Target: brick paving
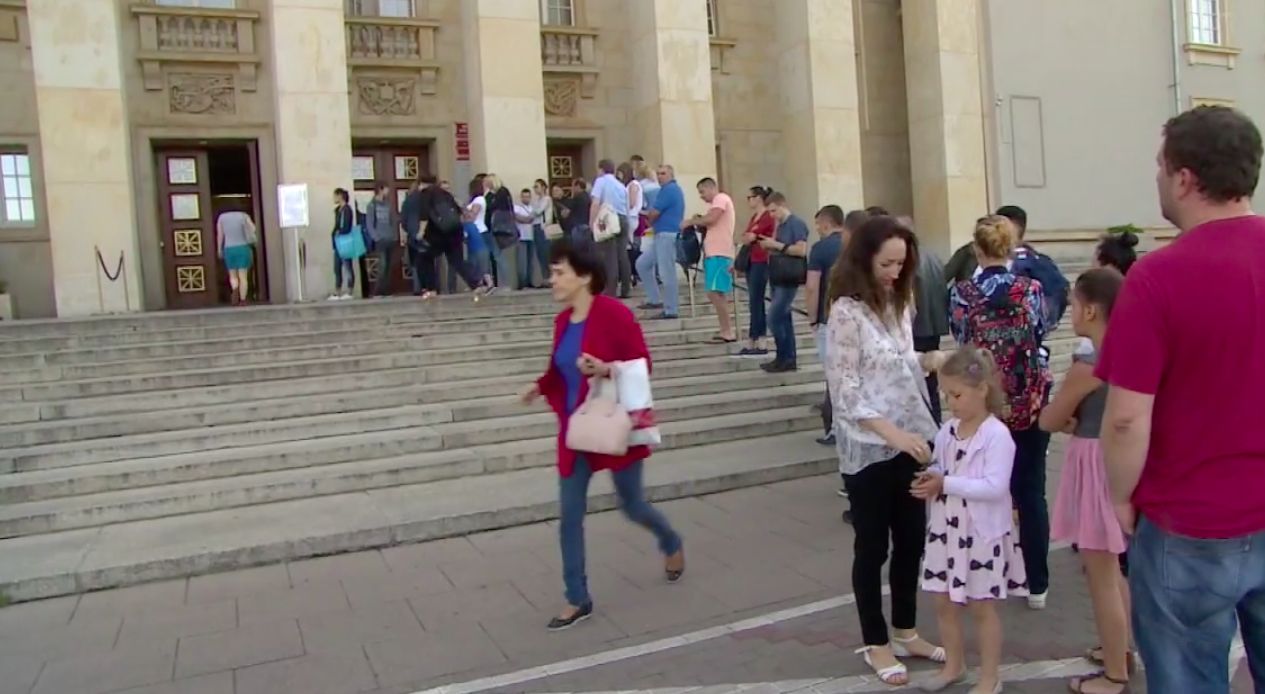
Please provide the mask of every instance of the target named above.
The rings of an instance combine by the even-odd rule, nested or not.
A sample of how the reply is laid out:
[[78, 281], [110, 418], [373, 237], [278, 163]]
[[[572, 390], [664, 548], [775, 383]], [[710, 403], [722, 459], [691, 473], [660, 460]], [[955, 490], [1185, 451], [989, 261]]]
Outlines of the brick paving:
[[[562, 604], [555, 528], [550, 522], [453, 539], [301, 561], [10, 606], [0, 610], [0, 694], [244, 694], [290, 692], [305, 694], [398, 694], [515, 671], [663, 639], [849, 593], [850, 531], [840, 523], [836, 477], [822, 476], [661, 504], [685, 538], [690, 569], [682, 585], [665, 586], [652, 538], [614, 513], [593, 514], [586, 524], [590, 585], [599, 611], [593, 619], [569, 631], [550, 635], [542, 627]], [[849, 606], [507, 688], [506, 692], [579, 692], [707, 686], [717, 693], [760, 683], [829, 681], [866, 672], [853, 650], [860, 640], [854, 609]], [[1073, 658], [1093, 643], [1089, 604], [1074, 555], [1065, 550], [1052, 554], [1053, 586], [1049, 610], [1035, 614], [1015, 600], [1005, 608], [1007, 663]], [[1061, 677], [1020, 682], [1006, 688], [1012, 693], [1065, 691]], [[926, 609], [920, 621], [925, 634], [935, 637], [934, 618]], [[1235, 681], [1242, 692], [1251, 689], [1244, 666]], [[1052, 450], [1051, 468], [1061, 457]]]

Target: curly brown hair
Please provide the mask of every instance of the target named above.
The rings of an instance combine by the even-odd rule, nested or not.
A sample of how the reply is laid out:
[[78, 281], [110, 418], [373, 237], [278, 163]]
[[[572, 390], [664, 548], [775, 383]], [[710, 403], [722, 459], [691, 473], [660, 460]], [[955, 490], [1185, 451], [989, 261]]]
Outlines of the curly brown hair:
[[[881, 317], [898, 319], [912, 303], [916, 269], [919, 261], [917, 238], [909, 228], [888, 215], [870, 218], [854, 231], [841, 256], [831, 268], [827, 300], [832, 307], [839, 298], [848, 297], [863, 302]], [[889, 293], [879, 283], [874, 274], [874, 259], [885, 243], [896, 238], [905, 244], [905, 259], [893, 290]]]

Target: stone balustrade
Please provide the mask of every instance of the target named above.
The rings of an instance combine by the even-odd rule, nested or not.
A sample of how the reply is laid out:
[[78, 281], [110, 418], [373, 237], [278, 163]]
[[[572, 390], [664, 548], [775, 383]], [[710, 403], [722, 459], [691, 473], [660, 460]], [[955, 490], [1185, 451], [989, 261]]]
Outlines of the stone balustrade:
[[163, 65], [172, 63], [191, 64], [231, 64], [236, 66], [236, 84], [245, 91], [254, 91], [257, 84], [257, 69], [260, 59], [255, 46], [255, 30], [261, 16], [258, 11], [159, 6], [148, 4], [133, 4], [130, 9], [138, 25], [139, 47], [137, 58], [141, 61], [143, 84], [148, 91], [164, 89]]
[[542, 26], [541, 36], [542, 68], [546, 74], [578, 75], [579, 79], [579, 94], [585, 98], [595, 97], [598, 69], [596, 54], [596, 42], [600, 32], [594, 29], [566, 26]]
[[400, 68], [419, 73], [421, 78], [418, 87], [421, 94], [435, 94], [439, 65], [436, 59], [435, 34], [441, 24], [437, 21], [428, 19], [357, 16], [348, 16], [346, 20], [347, 60], [351, 68]]

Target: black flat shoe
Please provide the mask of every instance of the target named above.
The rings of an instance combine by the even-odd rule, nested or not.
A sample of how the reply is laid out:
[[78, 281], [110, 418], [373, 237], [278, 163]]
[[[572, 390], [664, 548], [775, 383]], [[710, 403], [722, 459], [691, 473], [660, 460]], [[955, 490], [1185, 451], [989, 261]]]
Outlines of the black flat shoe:
[[567, 618], [559, 617], [555, 617], [548, 623], [547, 628], [550, 631], [560, 631], [565, 630], [592, 616], [593, 610], [593, 605], [591, 602], [582, 606], [571, 616]]
[[828, 434], [828, 435], [815, 439], [816, 443], [823, 446], [833, 446], [836, 444], [836, 440], [834, 434]]

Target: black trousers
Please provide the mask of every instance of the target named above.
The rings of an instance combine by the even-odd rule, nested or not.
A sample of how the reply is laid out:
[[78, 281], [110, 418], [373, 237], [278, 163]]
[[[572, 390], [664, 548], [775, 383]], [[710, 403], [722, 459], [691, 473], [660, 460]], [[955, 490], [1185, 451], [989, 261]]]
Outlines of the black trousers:
[[[933, 372], [926, 377], [926, 381], [933, 418], [938, 427], [942, 423], [941, 399], [938, 390], [938, 376]], [[922, 353], [933, 352], [939, 350], [941, 341], [939, 336], [931, 337], [913, 337], [915, 352]]]
[[852, 509], [855, 536], [852, 582], [865, 645], [883, 645], [890, 641], [882, 606], [882, 568], [892, 550], [889, 577], [891, 592], [892, 627], [896, 629], [913, 629], [916, 625], [917, 596], [926, 529], [926, 503], [910, 495], [910, 487], [919, 469], [917, 462], [904, 453], [892, 459], [869, 465], [856, 474], [844, 477]]
[[464, 258], [461, 245], [457, 243], [442, 244], [432, 243], [423, 251], [414, 255], [414, 270], [421, 279], [422, 289], [439, 292], [439, 280], [436, 261], [442, 255], [447, 262], [449, 273], [456, 271], [472, 290], [482, 285], [482, 279], [477, 271]]
[[1049, 547], [1050, 526], [1046, 492], [1046, 460], [1050, 434], [1042, 431], [1035, 423], [1030, 429], [1011, 432], [1016, 448], [1015, 459], [1010, 482], [1012, 499], [1018, 512], [1019, 528], [1019, 541], [1024, 561], [1030, 591], [1035, 594], [1048, 591], [1049, 575], [1047, 558]]

